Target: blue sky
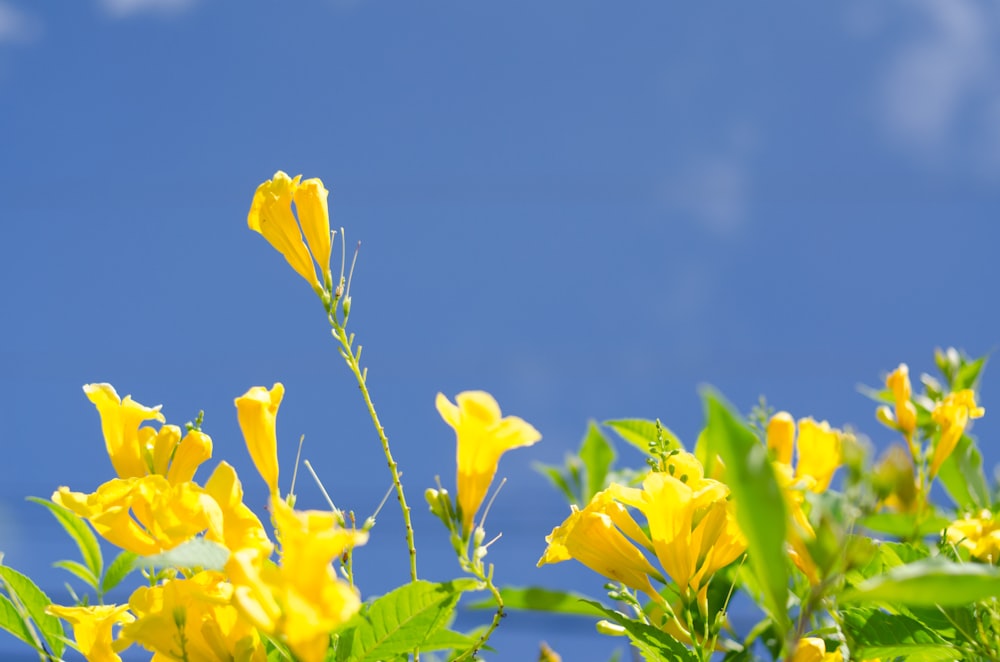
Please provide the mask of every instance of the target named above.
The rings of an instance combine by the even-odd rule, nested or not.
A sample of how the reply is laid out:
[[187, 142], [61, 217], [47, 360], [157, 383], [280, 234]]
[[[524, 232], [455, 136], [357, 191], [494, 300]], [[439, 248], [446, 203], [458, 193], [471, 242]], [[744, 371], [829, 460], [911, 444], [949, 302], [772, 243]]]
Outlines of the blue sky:
[[[283, 381], [288, 392], [279, 419], [284, 467], [291, 467], [299, 434], [338, 504], [368, 514], [389, 486], [380, 451], [310, 290], [244, 221], [254, 188], [276, 170], [321, 177], [330, 190], [333, 222], [363, 244], [355, 279], [352, 324], [364, 347], [373, 392], [414, 504], [436, 475], [453, 482], [453, 437], [432, 408], [435, 394], [482, 387], [543, 432], [543, 443], [505, 457], [500, 471], [509, 481], [492, 512], [490, 528], [505, 535], [491, 550], [502, 582], [569, 586], [599, 596], [602, 580], [569, 564], [535, 570], [545, 534], [565, 515], [565, 506], [530, 468], [532, 461], [556, 462], [579, 442], [589, 418], [658, 417], [689, 441], [702, 424], [697, 385], [711, 382], [745, 411], [763, 394], [778, 408], [860, 428], [880, 447], [893, 440], [855, 389], [906, 360], [914, 374], [930, 370], [933, 347], [954, 345], [980, 355], [999, 344], [996, 252], [1000, 238], [1000, 9], [978, 0], [700, 5], [645, 2], [376, 3], [369, 0], [329, 0], [288, 4], [215, 0], [98, 0], [59, 4], [0, 0], [0, 294], [0, 415], [6, 472], [0, 486], [0, 547], [7, 563], [36, 575], [58, 597], [65, 578], [48, 568], [68, 547], [48, 518], [22, 501], [65, 484], [87, 491], [111, 476], [96, 415], [79, 386], [105, 380], [182, 424], [203, 408], [217, 454], [242, 470], [251, 504], [265, 503], [238, 433], [232, 400], [253, 385]], [[571, 659], [619, 643], [594, 636], [589, 624], [549, 623], [514, 614], [496, 637], [503, 659], [525, 659], [543, 638]], [[359, 584], [370, 596], [406, 580], [398, 512], [387, 508], [358, 562]], [[438, 580], [456, 574], [443, 531], [419, 508], [416, 524], [423, 573]], [[992, 408], [998, 376], [988, 371], [982, 388], [987, 414], [974, 428], [994, 464]], [[320, 506], [319, 493], [302, 487], [307, 505]]]

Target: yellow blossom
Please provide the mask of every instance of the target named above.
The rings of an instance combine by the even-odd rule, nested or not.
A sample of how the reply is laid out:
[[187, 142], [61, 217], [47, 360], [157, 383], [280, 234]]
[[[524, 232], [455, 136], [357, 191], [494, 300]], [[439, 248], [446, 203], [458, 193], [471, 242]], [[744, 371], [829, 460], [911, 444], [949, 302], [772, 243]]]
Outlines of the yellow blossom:
[[128, 605], [99, 605], [82, 607], [78, 606], [71, 607], [52, 604], [47, 607], [46, 612], [63, 619], [71, 624], [76, 645], [88, 662], [120, 662], [121, 658], [118, 654], [132, 643], [126, 639], [114, 640], [113, 628], [117, 625], [130, 622], [135, 619], [128, 611]]
[[815, 637], [806, 637], [799, 640], [792, 654], [789, 658], [789, 662], [842, 662], [843, 658], [839, 650], [835, 650], [831, 653], [827, 653], [825, 643], [823, 639]]
[[367, 541], [367, 533], [343, 529], [339, 526], [333, 513], [317, 511], [295, 511], [278, 497], [272, 496], [271, 509], [281, 548], [280, 566], [267, 560], [259, 550], [250, 548], [235, 551], [227, 562], [226, 571], [234, 586], [233, 603], [254, 625], [270, 635], [280, 636], [301, 662], [321, 662], [326, 656], [330, 632], [348, 620], [360, 607], [360, 600], [355, 589], [337, 577], [331, 563], [348, 549]]
[[466, 391], [456, 395], [456, 404], [452, 403], [440, 392], [436, 399], [437, 410], [444, 420], [455, 430], [457, 438], [457, 498], [463, 524], [463, 535], [469, 535], [474, 518], [494, 478], [501, 454], [514, 448], [533, 445], [541, 438], [540, 432], [522, 419], [514, 416], [501, 417], [501, 411], [495, 399], [488, 393], [481, 391]]
[[1000, 561], [1000, 524], [989, 510], [983, 509], [977, 517], [967, 516], [952, 523], [946, 530], [946, 536], [949, 542], [967, 549], [971, 556], [979, 560], [994, 564]]
[[73, 492], [63, 486], [51, 496], [53, 501], [89, 520], [99, 534], [113, 544], [141, 555], [150, 555], [171, 549], [209, 528], [221, 535], [223, 520], [218, 504], [200, 486], [190, 482], [172, 485], [163, 476], [153, 475], [140, 478], [114, 479], [103, 484], [92, 494]]
[[258, 471], [273, 495], [278, 492], [279, 465], [277, 455], [276, 418], [284, 393], [284, 386], [280, 383], [275, 383], [270, 391], [260, 386], [253, 387], [235, 401], [238, 412], [238, 421], [252, 459]]
[[243, 489], [235, 470], [227, 463], [221, 462], [206, 483], [204, 489], [214, 500], [221, 510], [222, 520], [221, 536], [217, 540], [213, 531], [208, 537], [215, 540], [231, 551], [248, 548], [259, 550], [266, 557], [270, 555], [274, 546], [268, 538], [267, 533], [254, 512], [243, 503]]
[[180, 428], [166, 424], [157, 430], [147, 426], [140, 427], [140, 423], [149, 420], [164, 422], [159, 406], [150, 408], [137, 403], [127, 396], [122, 401], [110, 383], [84, 385], [84, 391], [97, 408], [100, 415], [107, 451], [119, 478], [141, 477], [153, 474], [165, 476], [171, 484], [179, 484], [191, 480], [199, 466], [212, 456], [212, 442], [210, 436], [193, 429], [182, 438]]
[[129, 605], [137, 619], [123, 628], [122, 637], [155, 652], [154, 659], [182, 662], [215, 662], [219, 660], [231, 660], [243, 662], [264, 662], [267, 658], [257, 630], [231, 603], [233, 588], [219, 572], [203, 571], [187, 579], [171, 579], [160, 585], [138, 588], [130, 598]]
[[[285, 172], [277, 171], [272, 179], [261, 184], [256, 190], [248, 217], [248, 226], [263, 236], [283, 255], [291, 266], [318, 292], [323, 291], [323, 286], [317, 277], [313, 259], [319, 264], [321, 277], [329, 282], [329, 264], [331, 249], [331, 240], [327, 202], [327, 191], [320, 180], [312, 179], [300, 183], [301, 175], [291, 179]], [[294, 201], [298, 215], [298, 222], [291, 209]]]
[[985, 412], [984, 408], [977, 406], [974, 392], [970, 389], [966, 389], [948, 394], [941, 402], [937, 403], [932, 413], [932, 419], [940, 428], [940, 435], [935, 445], [929, 471], [930, 478], [936, 476], [942, 463], [951, 455], [964, 433], [969, 420], [982, 417]]
[[795, 480], [803, 482], [807, 488], [817, 493], [825, 491], [828, 487], [836, 470], [841, 463], [841, 432], [830, 427], [826, 421], [817, 423], [813, 418], [803, 418], [798, 421], [798, 440], [795, 439], [795, 425], [791, 416], [786, 412], [777, 412], [769, 421], [766, 434], [766, 442], [769, 449], [774, 449], [775, 461], [791, 467], [793, 447], [797, 450], [797, 463], [794, 469]]
[[894, 403], [894, 413], [886, 406], [880, 407], [877, 411], [877, 417], [884, 423], [899, 430], [910, 440], [916, 428], [917, 411], [912, 401], [912, 389], [908, 371], [908, 366], [902, 362], [886, 379], [886, 387], [892, 392]]

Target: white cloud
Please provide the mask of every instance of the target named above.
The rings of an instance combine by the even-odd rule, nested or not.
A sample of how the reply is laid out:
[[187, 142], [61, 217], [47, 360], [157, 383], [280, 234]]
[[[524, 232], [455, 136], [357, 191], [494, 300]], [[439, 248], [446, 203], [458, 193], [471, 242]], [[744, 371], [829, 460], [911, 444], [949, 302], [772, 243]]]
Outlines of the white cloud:
[[40, 23], [33, 17], [17, 9], [9, 3], [0, 1], [0, 44], [11, 43], [27, 43], [36, 40], [41, 32]]
[[889, 137], [906, 148], [935, 161], [955, 159], [984, 163], [1000, 162], [1000, 135], [994, 129], [997, 109], [1000, 104], [1000, 53], [997, 46], [1000, 35], [1000, 15], [995, 5], [979, 0], [907, 0], [899, 6], [906, 8], [906, 16], [917, 19], [912, 30], [889, 60], [883, 71], [878, 100], [879, 114]]
[[150, 12], [162, 14], [173, 14], [189, 9], [195, 5], [198, 0], [100, 0], [101, 7], [109, 14], [115, 17], [125, 17], [144, 12]]

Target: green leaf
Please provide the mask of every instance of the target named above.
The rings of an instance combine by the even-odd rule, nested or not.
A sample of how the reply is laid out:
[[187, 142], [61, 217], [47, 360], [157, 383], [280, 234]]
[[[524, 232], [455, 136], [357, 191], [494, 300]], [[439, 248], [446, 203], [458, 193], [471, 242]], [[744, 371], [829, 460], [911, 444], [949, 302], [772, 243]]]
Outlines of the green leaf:
[[982, 467], [982, 456], [975, 443], [969, 436], [963, 435], [950, 456], [942, 463], [938, 475], [941, 483], [955, 502], [959, 509], [978, 510], [990, 507], [990, 493]]
[[580, 505], [577, 495], [575, 495], [566, 481], [561, 471], [558, 467], [544, 464], [539, 462], [532, 463], [532, 468], [547, 478], [553, 486], [555, 486], [564, 496], [570, 504]]
[[93, 576], [89, 568], [78, 562], [70, 560], [61, 560], [53, 563], [53, 566], [61, 568], [69, 572], [77, 577], [96, 590], [97, 590], [99, 583], [98, 579]]
[[51, 501], [35, 497], [28, 497], [27, 500], [44, 506], [51, 512], [78, 546], [85, 564], [94, 577], [100, 577], [103, 572], [103, 560], [99, 543], [90, 526], [85, 520], [70, 510]]
[[[613, 429], [623, 439], [638, 448], [644, 453], [648, 455], [650, 442], [658, 441], [657, 432], [657, 422], [643, 419], [615, 419], [604, 421], [602, 424]], [[659, 432], [669, 449], [676, 449], [683, 450], [683, 446], [678, 437], [670, 430], [661, 424]]]
[[40, 634], [49, 651], [57, 658], [61, 656], [65, 646], [64, 641], [65, 632], [60, 619], [56, 617], [46, 613], [46, 608], [52, 603], [46, 594], [28, 577], [7, 566], [0, 566], [0, 581], [6, 589], [9, 597], [24, 607], [27, 614], [37, 627]]
[[859, 520], [859, 524], [869, 530], [906, 538], [921, 537], [938, 533], [950, 525], [951, 520], [938, 516], [931, 516], [918, 524], [914, 515], [903, 513], [891, 513], [887, 512], [873, 514]]
[[953, 391], [965, 389], [974, 389], [988, 357], [984, 356], [969, 362], [962, 361], [962, 364], [951, 383], [951, 387]]
[[583, 503], [589, 503], [594, 494], [604, 489], [606, 477], [615, 459], [615, 451], [611, 445], [604, 436], [596, 423], [590, 422], [587, 433], [580, 447], [579, 456], [586, 468], [586, 479], [585, 492], [582, 499]]
[[912, 606], [960, 606], [986, 599], [1000, 596], [1000, 569], [976, 563], [958, 563], [935, 557], [892, 568], [883, 575], [873, 577], [846, 591], [841, 597], [841, 602], [884, 602]]
[[168, 551], [155, 555], [135, 557], [129, 570], [148, 567], [161, 568], [174, 568], [194, 570], [223, 570], [229, 556], [229, 550], [221, 544], [200, 537], [196, 537]]
[[[571, 592], [566, 592], [536, 587], [505, 587], [500, 589], [505, 608], [511, 610], [524, 610], [586, 616], [598, 616], [604, 613], [600, 610], [595, 610], [588, 602], [595, 602], [588, 596]], [[495, 602], [491, 599], [486, 599], [467, 605], [471, 609], [495, 609]]]
[[[471, 650], [476, 644], [479, 637], [474, 637], [450, 630], [446, 629], [440, 629], [432, 635], [425, 639], [419, 646], [421, 653], [426, 651], [447, 650]], [[485, 646], [482, 648], [489, 648]]]
[[698, 656], [683, 644], [667, 633], [655, 627], [629, 618], [623, 614], [614, 610], [608, 609], [596, 602], [588, 601], [594, 608], [599, 610], [610, 619], [623, 627], [632, 644], [637, 648], [647, 661], [680, 662], [698, 662]]
[[862, 660], [875, 658], [888, 659], [904, 658], [910, 662], [934, 662], [961, 658], [959, 651], [946, 642], [941, 636], [914, 618], [898, 614], [890, 614], [877, 609], [848, 609], [843, 612], [843, 629], [851, 648], [852, 656]]
[[713, 389], [706, 388], [701, 391], [707, 410], [706, 438], [710, 452], [716, 452], [722, 459], [726, 468], [726, 481], [730, 488], [735, 505], [737, 521], [748, 542], [749, 560], [764, 596], [764, 602], [781, 631], [787, 631], [789, 624], [786, 604], [788, 592], [788, 571], [785, 563], [786, 507], [765, 448], [751, 429], [736, 416], [728, 405]]
[[114, 588], [130, 573], [135, 569], [135, 562], [138, 557], [135, 553], [123, 549], [116, 557], [108, 567], [101, 583], [100, 592], [104, 594], [110, 591]]
[[407, 584], [375, 600], [350, 622], [338, 645], [338, 660], [351, 660], [357, 662], [373, 662], [403, 655], [419, 647], [448, 622], [463, 591], [478, 589], [482, 585], [474, 579], [459, 579], [450, 582], [437, 584], [425, 581], [419, 581]]
[[0, 628], [4, 629], [33, 648], [37, 650], [37, 645], [31, 629], [12, 602], [4, 595], [0, 593]]

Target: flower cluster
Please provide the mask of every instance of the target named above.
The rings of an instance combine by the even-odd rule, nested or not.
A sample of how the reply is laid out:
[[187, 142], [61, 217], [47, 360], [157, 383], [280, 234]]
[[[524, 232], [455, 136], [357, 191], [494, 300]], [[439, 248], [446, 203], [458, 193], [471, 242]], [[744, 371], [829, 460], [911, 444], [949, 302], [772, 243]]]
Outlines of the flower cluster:
[[[284, 387], [254, 387], [236, 401], [239, 421], [254, 464], [271, 490], [270, 508], [280, 547], [277, 562], [271, 559], [275, 546], [261, 522], [243, 500], [242, 484], [232, 466], [221, 461], [203, 485], [193, 480], [198, 467], [212, 457], [212, 441], [208, 435], [193, 427], [182, 436], [179, 427], [165, 424], [158, 429], [142, 423], [164, 420], [159, 407], [145, 407], [127, 396], [122, 400], [110, 384], [89, 384], [83, 390], [99, 410], [107, 451], [117, 475], [88, 495], [60, 487], [52, 501], [88, 520], [99, 534], [114, 545], [142, 557], [163, 553], [196, 539], [213, 542], [225, 550], [228, 558], [222, 570], [199, 569], [171, 570], [151, 577], [153, 584], [135, 590], [126, 605], [50, 606], [50, 612], [72, 623], [77, 646], [89, 660], [118, 660], [117, 653], [135, 643], [166, 659], [194, 661], [223, 659], [265, 661], [262, 635], [278, 639], [302, 662], [324, 660], [331, 631], [346, 621], [361, 607], [357, 590], [336, 575], [331, 561], [367, 540], [367, 533], [344, 528], [334, 512], [296, 511], [278, 492], [277, 442], [275, 420]], [[116, 638], [113, 634], [115, 625], [121, 626]]]

